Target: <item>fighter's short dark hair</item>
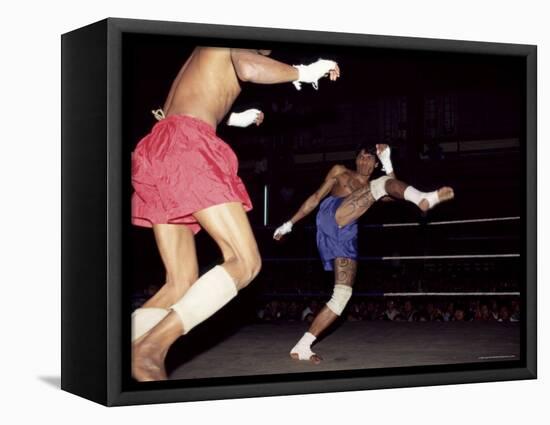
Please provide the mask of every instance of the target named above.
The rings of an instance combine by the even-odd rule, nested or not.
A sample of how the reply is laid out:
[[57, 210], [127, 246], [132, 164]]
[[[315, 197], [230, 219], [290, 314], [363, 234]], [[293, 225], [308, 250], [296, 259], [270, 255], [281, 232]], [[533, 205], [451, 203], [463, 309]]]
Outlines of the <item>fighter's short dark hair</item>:
[[376, 155], [376, 147], [374, 144], [366, 143], [361, 143], [356, 146], [355, 152], [355, 156], [359, 155], [359, 154], [363, 149], [368, 153], [373, 154], [371, 155]]

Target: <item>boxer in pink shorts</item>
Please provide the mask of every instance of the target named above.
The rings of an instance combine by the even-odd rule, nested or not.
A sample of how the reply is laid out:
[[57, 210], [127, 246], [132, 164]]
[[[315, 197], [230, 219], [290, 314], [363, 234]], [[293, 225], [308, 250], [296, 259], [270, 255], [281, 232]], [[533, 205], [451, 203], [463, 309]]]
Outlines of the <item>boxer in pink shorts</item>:
[[[132, 156], [132, 182], [135, 191], [132, 200], [132, 221], [135, 225], [152, 227], [159, 252], [166, 270], [166, 282], [154, 296], [132, 314], [132, 376], [139, 381], [166, 380], [164, 361], [168, 350], [175, 340], [209, 317], [226, 304], [260, 272], [261, 259], [246, 213], [252, 207], [246, 189], [237, 174], [238, 162], [231, 148], [215, 135], [216, 127], [226, 116], [241, 91], [241, 82], [268, 84], [292, 82], [299, 91], [302, 83], [311, 83], [316, 90], [319, 79], [327, 76], [333, 81], [339, 78], [340, 71], [336, 62], [320, 59], [312, 64], [291, 66], [267, 57], [271, 51], [261, 50], [197, 47], [182, 67], [172, 85], [162, 110], [155, 112], [159, 121], [148, 135], [139, 142]], [[200, 228], [204, 229], [220, 247], [225, 262], [199, 277], [194, 235]], [[264, 115], [256, 109], [230, 115], [227, 124], [243, 127], [253, 124], [260, 125]]]
[[[238, 160], [232, 149], [215, 134], [215, 129], [210, 125], [198, 119], [185, 115], [172, 115], [156, 123], [150, 134], [139, 143], [132, 156], [132, 181], [135, 191], [132, 198], [132, 224], [140, 226], [153, 227], [153, 223], [185, 224], [195, 235], [200, 229], [200, 225], [192, 213], [214, 205], [240, 201], [246, 211], [252, 210], [252, 205], [244, 185], [238, 175]], [[255, 122], [259, 125], [263, 116], [258, 113]]]

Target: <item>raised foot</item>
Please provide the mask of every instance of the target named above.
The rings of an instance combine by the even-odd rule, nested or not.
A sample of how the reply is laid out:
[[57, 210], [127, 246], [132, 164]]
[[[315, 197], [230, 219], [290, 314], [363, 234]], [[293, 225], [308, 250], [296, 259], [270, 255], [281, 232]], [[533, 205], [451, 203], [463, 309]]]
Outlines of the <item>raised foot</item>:
[[164, 359], [159, 355], [157, 350], [149, 344], [144, 344], [142, 339], [133, 344], [132, 355], [132, 377], [140, 382], [153, 381], [162, 381], [167, 379], [164, 363]]
[[430, 206], [430, 202], [426, 199], [422, 199], [418, 205], [418, 206], [423, 212], [427, 212], [430, 209], [441, 203], [454, 199], [454, 190], [450, 187], [443, 187], [437, 190], [437, 201]]
[[315, 354], [313, 354], [308, 358], [310, 359], [300, 359], [298, 353], [290, 353], [290, 357], [294, 360], [303, 361], [308, 361], [316, 365], [321, 363], [322, 359], [321, 357]]

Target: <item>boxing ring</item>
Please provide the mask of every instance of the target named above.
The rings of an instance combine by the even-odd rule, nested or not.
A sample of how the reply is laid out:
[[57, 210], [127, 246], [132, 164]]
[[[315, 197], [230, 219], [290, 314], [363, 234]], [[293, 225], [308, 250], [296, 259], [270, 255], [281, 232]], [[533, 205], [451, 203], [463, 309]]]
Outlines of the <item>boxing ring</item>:
[[[218, 314], [175, 343], [167, 357], [167, 369], [170, 379], [187, 379], [346, 370], [463, 364], [521, 360], [520, 339], [521, 321], [421, 321], [345, 320], [346, 310], [339, 321], [317, 340], [312, 349], [324, 359], [318, 366], [306, 361], [294, 361], [289, 356], [289, 350], [309, 327], [306, 321], [281, 321], [263, 322], [247, 320], [230, 320], [238, 312], [251, 307], [246, 302], [247, 295], [243, 294], [244, 300], [232, 302]], [[449, 267], [457, 267], [455, 280], [460, 281], [460, 273], [476, 276], [476, 267], [468, 264], [479, 262], [489, 262], [480, 266], [482, 276], [497, 273], [512, 280], [522, 258], [519, 248], [521, 216], [508, 216], [442, 221], [374, 224], [362, 224], [359, 232], [384, 231], [398, 232], [402, 229], [439, 229], [451, 227], [486, 226], [501, 226], [488, 236], [472, 235], [468, 241], [471, 252], [436, 253], [427, 251], [424, 255], [365, 255], [358, 258], [358, 270], [375, 270], [387, 264], [399, 270], [406, 265], [423, 273], [432, 267], [444, 275], [446, 270], [439, 265], [442, 261]], [[504, 303], [514, 300], [522, 306], [523, 292], [519, 278], [516, 287], [482, 288], [430, 287], [426, 289], [420, 284], [414, 288], [370, 287], [357, 282], [348, 309], [354, 300], [383, 303], [390, 299], [400, 302], [406, 299], [423, 301], [460, 299], [466, 303], [472, 300], [499, 300]], [[265, 276], [270, 276], [270, 270], [277, 270], [285, 279], [285, 269], [292, 267], [305, 271], [322, 267], [317, 256], [263, 256]], [[307, 288], [286, 289], [274, 291], [259, 277], [263, 300], [317, 297], [328, 301], [332, 288], [329, 277], [321, 284], [322, 290]], [[420, 237], [428, 243], [435, 238], [423, 233]], [[490, 252], [478, 252], [487, 249], [487, 244], [494, 244], [494, 250]], [[265, 228], [266, 234], [274, 232], [272, 228]], [[450, 234], [458, 242], [465, 240]]]

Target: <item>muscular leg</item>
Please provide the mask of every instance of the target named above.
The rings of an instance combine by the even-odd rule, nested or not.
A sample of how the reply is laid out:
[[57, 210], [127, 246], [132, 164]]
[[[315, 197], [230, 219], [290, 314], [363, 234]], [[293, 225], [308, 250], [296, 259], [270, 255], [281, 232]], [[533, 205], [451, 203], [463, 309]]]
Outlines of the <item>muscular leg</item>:
[[424, 212], [428, 210], [436, 204], [450, 200], [454, 198], [454, 192], [452, 188], [448, 187], [441, 187], [436, 191], [427, 193], [421, 192], [404, 182], [394, 178], [386, 180], [385, 189], [388, 195], [397, 199], [404, 199], [413, 202]]
[[361, 216], [374, 204], [375, 200], [368, 186], [363, 186], [357, 189], [345, 198], [338, 208], [335, 214], [335, 219], [338, 225], [342, 227], [357, 219]]
[[[339, 317], [336, 313], [331, 310], [326, 304], [315, 318], [308, 331], [304, 336], [292, 350], [290, 356], [298, 361], [299, 357], [298, 351], [302, 350], [302, 346], [307, 345], [306, 349], [310, 351], [311, 343]], [[344, 285], [349, 287], [353, 286], [355, 279], [357, 267], [357, 261], [347, 258], [336, 258], [334, 261], [335, 277], [335, 285]], [[309, 360], [316, 364], [320, 364], [321, 358], [314, 353], [311, 352]]]
[[[231, 278], [236, 290], [244, 288], [259, 272], [261, 265], [261, 260], [253, 234], [245, 212], [240, 203], [228, 203], [214, 206], [193, 214], [201, 225], [213, 238], [221, 249], [225, 261], [222, 265], [223, 273]], [[172, 311], [161, 322], [134, 344], [133, 348], [132, 371], [134, 378], [140, 381], [166, 380], [164, 361], [169, 348], [182, 334], [189, 331], [178, 313]], [[204, 284], [211, 281], [206, 280], [206, 276], [214, 271], [215, 268], [201, 277], [176, 305], [191, 305], [204, 296]], [[216, 306], [212, 311], [208, 310], [207, 316], [213, 314], [220, 307]], [[200, 305], [196, 307], [207, 309], [211, 306]], [[198, 294], [199, 287], [202, 292]]]
[[154, 307], [167, 309], [182, 297], [192, 283], [198, 279], [198, 266], [193, 233], [187, 226], [170, 224], [155, 224], [153, 227], [155, 238], [166, 272], [166, 282], [155, 295], [145, 302], [143, 307]]
[[163, 319], [168, 313], [168, 308], [183, 296], [190, 286], [198, 277], [198, 268], [193, 233], [189, 228], [183, 225], [165, 224], [154, 224], [153, 229], [157, 245], [166, 271], [166, 282], [156, 294], [144, 303], [142, 307], [135, 310], [132, 315], [132, 342], [140, 338]]
[[224, 260], [223, 266], [235, 281], [236, 286], [239, 291], [247, 286], [257, 275], [261, 268], [261, 259], [255, 238], [246, 214], [241, 203], [233, 202], [214, 206], [193, 214], [201, 225], [215, 241], [221, 249]]

